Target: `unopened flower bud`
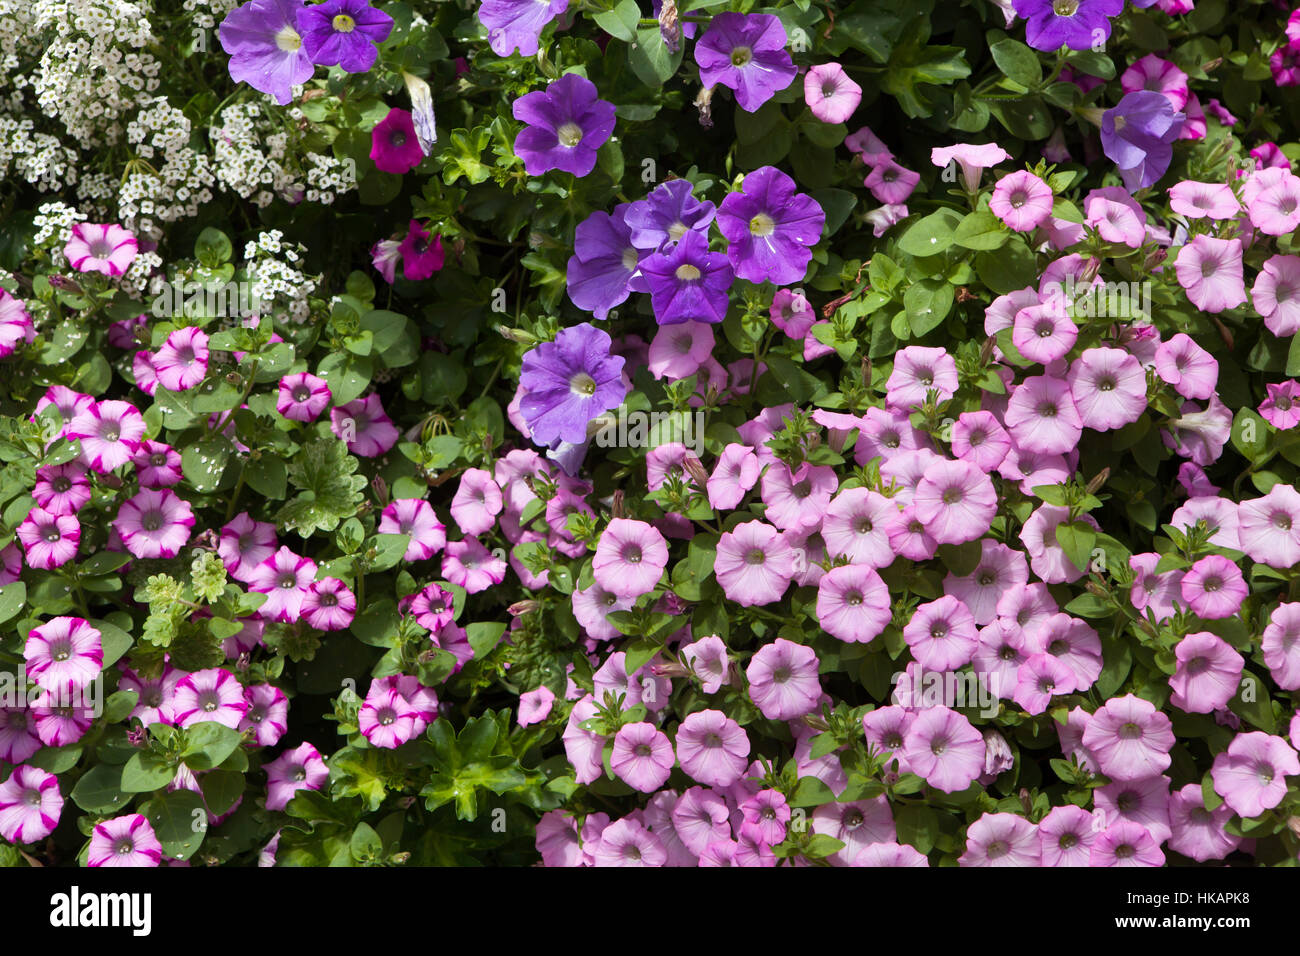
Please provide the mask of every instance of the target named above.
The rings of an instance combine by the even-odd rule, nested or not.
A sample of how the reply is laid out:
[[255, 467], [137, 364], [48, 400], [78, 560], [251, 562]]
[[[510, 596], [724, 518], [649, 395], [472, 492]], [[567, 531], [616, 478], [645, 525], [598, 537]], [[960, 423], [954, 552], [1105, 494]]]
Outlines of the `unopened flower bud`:
[[702, 127], [706, 129], [712, 128], [713, 124], [711, 116], [711, 99], [714, 87], [710, 86], [703, 88], [697, 96], [694, 103], [699, 112], [699, 122]]
[[663, 0], [659, 17], [659, 26], [661, 37], [668, 50], [673, 53], [679, 50], [682, 36], [677, 7], [675, 0]]

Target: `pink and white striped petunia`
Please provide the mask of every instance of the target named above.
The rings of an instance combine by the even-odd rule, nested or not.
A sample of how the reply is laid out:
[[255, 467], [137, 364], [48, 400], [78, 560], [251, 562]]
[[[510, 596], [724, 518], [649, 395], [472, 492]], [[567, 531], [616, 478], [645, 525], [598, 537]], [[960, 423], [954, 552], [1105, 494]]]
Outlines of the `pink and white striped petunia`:
[[138, 252], [138, 241], [132, 233], [117, 224], [102, 224], [78, 223], [72, 226], [71, 236], [64, 249], [64, 253], [72, 267], [82, 273], [98, 272], [111, 278], [123, 276], [134, 260]]
[[129, 814], [100, 823], [95, 827], [90, 840], [87, 865], [91, 867], [157, 867], [161, 862], [162, 847], [151, 825], [143, 814]]
[[196, 519], [189, 502], [181, 498], [169, 489], [144, 488], [120, 506], [112, 525], [121, 537], [128, 551], [137, 558], [161, 558], [168, 559], [176, 557], [188, 542]]
[[58, 823], [64, 803], [56, 776], [33, 766], [19, 766], [0, 787], [0, 835], [11, 844], [32, 844], [43, 840], [53, 832]]
[[143, 417], [137, 408], [128, 402], [112, 400], [92, 404], [84, 411], [76, 415], [68, 425], [65, 433], [67, 437], [80, 440], [82, 452], [81, 460], [98, 474], [108, 473], [130, 461], [144, 435], [145, 425]]
[[99, 675], [103, 664], [102, 633], [81, 617], [58, 616], [29, 631], [24, 650], [27, 673], [40, 687], [64, 695], [88, 685]]
[[283, 416], [291, 420], [305, 423], [315, 421], [332, 400], [332, 393], [325, 380], [305, 371], [284, 376], [280, 381], [277, 397], [277, 411]]
[[243, 687], [233, 673], [222, 668], [211, 668], [187, 674], [177, 685], [174, 696], [175, 719], [178, 726], [187, 728], [197, 723], [211, 721], [235, 729], [239, 727], [249, 708]]
[[42, 570], [51, 570], [65, 564], [76, 556], [81, 536], [80, 522], [73, 515], [55, 515], [39, 507], [34, 507], [17, 527], [16, 534], [23, 547], [27, 566]]
[[267, 599], [257, 611], [264, 620], [284, 622], [296, 621], [300, 616], [304, 600], [316, 576], [318, 566], [311, 559], [297, 555], [286, 546], [281, 546], [277, 552], [263, 561], [250, 575], [246, 583], [251, 591], [267, 594]]
[[192, 327], [175, 329], [168, 336], [164, 343], [152, 357], [151, 363], [159, 385], [170, 391], [185, 391], [197, 386], [207, 375], [209, 354], [208, 343], [209, 337], [202, 330]]
[[31, 318], [24, 306], [23, 302], [15, 298], [4, 289], [0, 289], [0, 358], [6, 358], [16, 352], [20, 343], [32, 343], [35, 338], [35, 329]]

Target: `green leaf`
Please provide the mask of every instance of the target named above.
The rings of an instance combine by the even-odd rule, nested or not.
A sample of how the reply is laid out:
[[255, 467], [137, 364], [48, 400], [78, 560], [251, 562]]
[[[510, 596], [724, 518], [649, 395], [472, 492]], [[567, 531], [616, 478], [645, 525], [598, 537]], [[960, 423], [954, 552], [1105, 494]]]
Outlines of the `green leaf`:
[[636, 33], [640, 17], [640, 10], [635, 0], [623, 0], [612, 10], [597, 13], [594, 17], [595, 22], [606, 32], [616, 38], [630, 43], [636, 41]]
[[910, 226], [900, 239], [898, 244], [900, 249], [910, 255], [918, 257], [932, 256], [942, 252], [948, 248], [954, 240], [955, 231], [961, 220], [961, 215], [954, 210], [945, 208], [932, 213]]
[[1011, 38], [1007, 38], [992, 44], [989, 49], [994, 61], [1006, 77], [1027, 88], [1034, 88], [1042, 81], [1042, 68], [1037, 54], [1022, 42]]
[[214, 434], [186, 447], [182, 453], [182, 469], [185, 477], [195, 489], [201, 492], [208, 492], [216, 490], [220, 483], [233, 447], [230, 441], [222, 435]]
[[818, 778], [809, 776], [799, 778], [793, 797], [790, 803], [790, 807], [813, 807], [836, 802], [836, 797], [833, 791], [823, 782]]
[[924, 279], [909, 286], [904, 296], [904, 303], [909, 327], [913, 335], [919, 338], [940, 325], [950, 312], [954, 301], [954, 289], [945, 279]]
[[170, 783], [175, 778], [175, 767], [146, 750], [132, 755], [121, 770], [120, 789], [124, 792], [130, 794], [154, 791]]
[[264, 452], [257, 459], [249, 461], [245, 467], [245, 481], [254, 491], [266, 498], [274, 500], [283, 500], [287, 490], [287, 471], [284, 461], [276, 455]]
[[112, 816], [132, 799], [133, 794], [123, 791], [121, 787], [123, 773], [120, 767], [106, 763], [100, 763], [91, 768], [78, 780], [71, 793], [72, 800], [86, 812]]
[[17, 581], [0, 587], [0, 624], [6, 623], [14, 617], [24, 608], [26, 601], [26, 583]]
[[1084, 521], [1070, 523], [1063, 523], [1057, 526], [1055, 533], [1056, 540], [1075, 567], [1082, 571], [1087, 570], [1096, 536], [1096, 530]]
[[997, 217], [987, 210], [982, 210], [966, 216], [954, 232], [953, 241], [962, 247], [977, 251], [984, 251], [998, 249], [1010, 239], [1010, 233]]
[[205, 721], [191, 725], [185, 732], [185, 745], [181, 755], [187, 765], [194, 770], [207, 770], [215, 768], [224, 762], [238, 747], [242, 740], [242, 736], [238, 731], [213, 721]]
[[682, 61], [685, 44], [680, 44], [676, 53], [670, 52], [663, 40], [658, 25], [637, 29], [635, 41], [628, 51], [628, 62], [636, 76], [646, 85], [652, 87], [660, 87], [675, 74]]
[[305, 539], [317, 530], [332, 531], [345, 518], [354, 514], [362, 499], [366, 480], [364, 476], [355, 474], [359, 466], [358, 460], [348, 453], [343, 441], [332, 439], [315, 439], [306, 444], [288, 468], [288, 478], [301, 492], [278, 511], [277, 520], [290, 530], [296, 531]]
[[197, 850], [207, 832], [207, 811], [200, 795], [186, 789], [179, 789], [154, 798], [143, 808], [143, 812], [153, 828], [165, 854], [180, 860], [189, 859]]

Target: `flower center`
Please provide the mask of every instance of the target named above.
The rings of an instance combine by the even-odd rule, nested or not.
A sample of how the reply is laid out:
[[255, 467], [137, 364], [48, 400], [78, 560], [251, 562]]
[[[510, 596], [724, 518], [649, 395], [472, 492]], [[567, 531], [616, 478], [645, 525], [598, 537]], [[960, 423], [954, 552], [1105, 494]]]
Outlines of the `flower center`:
[[278, 49], [284, 52], [295, 52], [301, 48], [302, 42], [300, 35], [290, 26], [287, 24], [279, 30], [275, 36], [275, 44]]
[[751, 235], [759, 237], [766, 237], [771, 235], [775, 230], [775, 223], [771, 216], [765, 213], [757, 213], [750, 221], [749, 226]]
[[143, 516], [141, 520], [141, 526], [145, 531], [152, 532], [158, 531], [162, 526], [162, 517], [154, 511]]
[[668, 227], [667, 233], [669, 240], [675, 242], [680, 240], [688, 230], [688, 227], [683, 223], [679, 221]]
[[573, 122], [567, 122], [559, 127], [557, 134], [560, 145], [570, 148], [576, 147], [581, 141], [583, 137], [583, 130], [579, 125]]
[[342, 13], [333, 17], [332, 24], [335, 31], [342, 33], [350, 33], [354, 31], [356, 27], [356, 21], [350, 16]]
[[697, 281], [701, 276], [701, 272], [699, 268], [689, 263], [683, 263], [676, 268], [675, 273], [676, 278], [683, 281]]
[[752, 50], [748, 47], [740, 46], [733, 49], [730, 59], [734, 67], [742, 67], [749, 63], [753, 58]]
[[622, 265], [625, 270], [630, 271], [634, 271], [637, 266], [639, 257], [636, 249], [632, 247], [627, 247], [622, 254]]
[[746, 563], [755, 566], [763, 564], [765, 559], [765, 555], [762, 549], [758, 548], [751, 548], [746, 555]]
[[571, 378], [570, 385], [571, 391], [576, 395], [586, 397], [590, 397], [594, 395], [596, 391], [596, 383], [590, 374], [583, 372], [579, 372]]

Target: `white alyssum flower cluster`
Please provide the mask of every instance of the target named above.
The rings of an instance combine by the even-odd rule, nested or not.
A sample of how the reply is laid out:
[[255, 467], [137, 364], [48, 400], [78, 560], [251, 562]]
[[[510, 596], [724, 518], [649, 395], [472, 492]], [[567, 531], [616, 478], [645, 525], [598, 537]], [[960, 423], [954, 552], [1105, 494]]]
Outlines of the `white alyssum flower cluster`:
[[251, 293], [262, 302], [283, 304], [293, 322], [304, 323], [310, 315], [310, 297], [316, 290], [322, 278], [320, 274], [308, 275], [298, 269], [306, 250], [301, 244], [286, 245], [281, 230], [261, 231], [257, 240], [248, 242], [244, 251], [245, 267], [251, 286]]
[[216, 178], [226, 190], [265, 207], [278, 197], [289, 202], [309, 201], [329, 204], [338, 195], [356, 187], [355, 163], [303, 149], [300, 132], [308, 127], [304, 114], [296, 107], [272, 112], [255, 100], [229, 106], [221, 111], [219, 124], [209, 129]]

